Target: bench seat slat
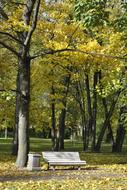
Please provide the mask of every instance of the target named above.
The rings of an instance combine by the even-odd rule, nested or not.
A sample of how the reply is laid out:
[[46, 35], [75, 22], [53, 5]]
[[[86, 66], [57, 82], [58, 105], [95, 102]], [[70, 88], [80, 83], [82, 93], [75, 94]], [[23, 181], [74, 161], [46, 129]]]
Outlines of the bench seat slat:
[[58, 161], [54, 162], [56, 161], [52, 162], [53, 161], [49, 162], [47, 162], [51, 165], [83, 165], [87, 163], [85, 161], [81, 162], [76, 162], [78, 161], [72, 162], [56, 162]]

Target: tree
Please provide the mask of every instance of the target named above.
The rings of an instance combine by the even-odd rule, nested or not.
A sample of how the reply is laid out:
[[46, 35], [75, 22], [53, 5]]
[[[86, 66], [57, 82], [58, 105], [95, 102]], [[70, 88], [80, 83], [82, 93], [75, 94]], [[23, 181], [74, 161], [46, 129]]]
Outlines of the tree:
[[[26, 6], [23, 12], [20, 6], [18, 6], [16, 10], [17, 12], [16, 17], [13, 15], [9, 17], [4, 26], [2, 26], [2, 30], [3, 30], [0, 34], [3, 35], [13, 41], [17, 42], [19, 47], [19, 52], [12, 47], [8, 44], [7, 45], [4, 41], [0, 41], [0, 44], [4, 47], [11, 51], [18, 58], [19, 66], [19, 76], [18, 74], [19, 80], [19, 87], [20, 85], [19, 92], [19, 97], [20, 95], [19, 102], [19, 120], [18, 141], [19, 139], [18, 146], [18, 154], [16, 164], [19, 168], [25, 166], [27, 159], [27, 154], [29, 150], [28, 130], [29, 122], [29, 111], [30, 91], [30, 64], [31, 60], [30, 55], [30, 44], [33, 33], [36, 27], [37, 22], [37, 18], [40, 4], [40, 0], [32, 1], [33, 0], [29, 0], [25, 2], [27, 3], [22, 5]], [[12, 34], [8, 34], [9, 30], [10, 30], [16, 33], [17, 37], [16, 37]], [[23, 16], [23, 20], [19, 21], [19, 14], [20, 16], [22, 12]], [[4, 27], [8, 29], [8, 32], [4, 31]], [[14, 28], [13, 31], [12, 30], [11, 28], [12, 24]], [[6, 26], [9, 25], [9, 27]], [[18, 17], [17, 19], [15, 18]]]

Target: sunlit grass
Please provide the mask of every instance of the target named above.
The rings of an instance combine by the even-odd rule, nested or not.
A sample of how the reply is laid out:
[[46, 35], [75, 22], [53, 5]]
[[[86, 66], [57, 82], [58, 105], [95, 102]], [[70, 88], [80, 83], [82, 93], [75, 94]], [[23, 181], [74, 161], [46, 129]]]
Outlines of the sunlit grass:
[[[124, 145], [124, 151], [121, 153], [112, 153], [111, 150], [111, 145], [105, 144], [103, 144], [102, 151], [101, 153], [97, 153], [85, 152], [82, 151], [82, 143], [77, 142], [75, 141], [65, 140], [65, 151], [76, 151], [80, 152], [81, 159], [86, 160], [87, 163], [90, 164], [122, 164], [127, 163], [127, 150], [126, 152], [127, 146]], [[42, 153], [42, 151], [51, 150], [51, 145], [52, 147], [51, 140], [51, 139], [32, 138], [30, 140], [30, 150], [31, 152], [35, 152]], [[0, 154], [5, 155], [11, 155], [12, 145], [12, 139], [10, 138], [6, 139], [2, 138], [0, 138]]]

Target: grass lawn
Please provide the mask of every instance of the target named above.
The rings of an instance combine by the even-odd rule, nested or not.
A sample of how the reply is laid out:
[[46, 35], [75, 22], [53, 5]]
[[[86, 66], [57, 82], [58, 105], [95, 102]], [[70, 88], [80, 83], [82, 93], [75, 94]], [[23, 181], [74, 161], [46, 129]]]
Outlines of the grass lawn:
[[[124, 148], [124, 152], [119, 154], [110, 153], [111, 149], [108, 145], [103, 146], [102, 153], [92, 153], [88, 152], [86, 153], [82, 151], [82, 145], [77, 142], [73, 143], [67, 140], [65, 143], [65, 150], [72, 151], [72, 150], [79, 151], [81, 159], [86, 160], [87, 165], [80, 170], [82, 171], [74, 170], [71, 168], [59, 168], [55, 171], [49, 170], [47, 172], [47, 166], [41, 158], [41, 163], [42, 171], [36, 172], [38, 171], [30, 172], [25, 169], [21, 170], [17, 169], [15, 165], [15, 159], [17, 158], [11, 155], [11, 147], [12, 139], [0, 139], [0, 190], [64, 190], [96, 190], [94, 189], [101, 190], [127, 190], [127, 158], [126, 145]], [[41, 139], [31, 138], [31, 146], [30, 151], [38, 152], [40, 153], [44, 150], [51, 150], [51, 144], [50, 140], [46, 139]]]

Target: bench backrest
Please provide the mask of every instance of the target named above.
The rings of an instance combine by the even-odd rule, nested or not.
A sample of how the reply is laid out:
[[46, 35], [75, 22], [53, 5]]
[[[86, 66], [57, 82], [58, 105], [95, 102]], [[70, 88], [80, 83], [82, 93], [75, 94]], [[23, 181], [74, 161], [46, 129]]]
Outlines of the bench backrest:
[[77, 152], [50, 152], [52, 151], [48, 152], [49, 151], [45, 152], [42, 152], [43, 156], [44, 159], [50, 161], [55, 161], [60, 160], [60, 161], [64, 160], [68, 160], [73, 161], [71, 160], [79, 161], [80, 160], [79, 153]]

